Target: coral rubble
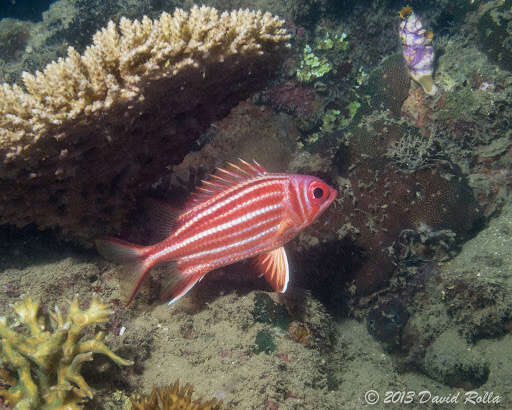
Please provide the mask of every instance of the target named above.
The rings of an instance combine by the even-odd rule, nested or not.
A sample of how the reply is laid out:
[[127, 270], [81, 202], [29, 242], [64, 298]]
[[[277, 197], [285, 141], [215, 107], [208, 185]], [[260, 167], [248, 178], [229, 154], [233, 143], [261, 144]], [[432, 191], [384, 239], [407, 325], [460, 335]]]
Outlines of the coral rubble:
[[11, 377], [10, 388], [0, 390], [0, 395], [12, 409], [80, 409], [82, 401], [93, 398], [93, 391], [80, 373], [83, 363], [92, 360], [94, 354], [104, 354], [120, 366], [132, 365], [131, 361], [123, 359], [111, 351], [103, 342], [103, 332], [97, 332], [93, 339], [82, 340], [84, 329], [92, 325], [106, 321], [112, 312], [94, 297], [87, 309], [81, 310], [77, 297], [70, 303], [66, 315], [56, 306], [54, 312], [49, 313], [52, 326], [47, 326], [47, 318], [41, 314], [40, 303], [27, 296], [12, 307], [18, 317], [14, 325], [22, 324], [27, 330], [26, 334], [16, 331], [13, 326], [9, 326], [5, 317], [0, 317], [0, 364], [17, 377]]
[[219, 14], [214, 8], [194, 7], [188, 12], [178, 9], [171, 15], [164, 12], [157, 21], [145, 17], [139, 21], [121, 20], [118, 26], [111, 22], [94, 36], [93, 44], [81, 55], [70, 47], [67, 58], [51, 63], [41, 72], [22, 74], [26, 92], [16, 85], [3, 84], [0, 89], [0, 222], [22, 226], [34, 222], [41, 227], [59, 226], [64, 231], [88, 237], [119, 229], [123, 220], [133, 207], [135, 196], [153, 183], [166, 167], [181, 161], [199, 135], [214, 121], [226, 115], [235, 104], [260, 87], [275, 70], [289, 39], [280, 19], [271, 15], [243, 10]]
[[192, 401], [193, 387], [188, 383], [180, 388], [178, 379], [173, 385], [165, 388], [154, 387], [150, 395], [146, 396], [135, 395], [130, 398], [132, 405], [132, 410], [215, 410], [220, 410], [222, 406], [222, 401], [218, 402], [215, 398], [204, 403], [200, 400]]

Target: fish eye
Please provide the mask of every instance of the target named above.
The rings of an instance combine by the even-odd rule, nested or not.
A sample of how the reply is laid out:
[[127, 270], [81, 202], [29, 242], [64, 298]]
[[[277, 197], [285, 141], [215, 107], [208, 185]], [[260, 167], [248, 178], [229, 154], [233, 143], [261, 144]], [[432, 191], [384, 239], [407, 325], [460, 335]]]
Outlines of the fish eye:
[[324, 190], [320, 187], [315, 187], [313, 190], [313, 194], [314, 198], [319, 199], [321, 199], [324, 194]]
[[308, 199], [314, 203], [319, 204], [327, 199], [329, 193], [328, 188], [325, 184], [320, 181], [313, 181], [308, 188]]

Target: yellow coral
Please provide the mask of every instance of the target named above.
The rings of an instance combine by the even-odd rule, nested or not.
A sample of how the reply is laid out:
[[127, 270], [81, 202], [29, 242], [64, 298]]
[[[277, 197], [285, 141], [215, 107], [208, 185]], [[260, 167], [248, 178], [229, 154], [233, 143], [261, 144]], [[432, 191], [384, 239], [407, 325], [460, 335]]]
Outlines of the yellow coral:
[[[148, 188], [167, 166], [181, 161], [197, 137], [213, 121], [227, 114], [230, 108], [261, 86], [263, 82], [278, 66], [289, 37], [283, 27], [284, 21], [267, 13], [240, 10], [220, 14], [213, 8], [196, 6], [187, 12], [177, 8], [172, 15], [164, 13], [156, 21], [145, 17], [139, 21], [122, 18], [118, 26], [112, 22], [94, 35], [93, 42], [82, 55], [70, 47], [67, 57], [50, 64], [41, 72], [22, 74], [26, 92], [16, 85], [2, 84], [0, 89], [0, 222], [22, 226], [34, 222], [43, 227], [60, 225], [65, 231], [80, 232], [92, 231], [82, 236], [94, 236], [109, 223], [115, 228], [130, 210], [135, 194]], [[125, 209], [113, 215], [111, 209]]]
[[154, 387], [150, 395], [146, 396], [135, 395], [131, 397], [132, 406], [132, 410], [220, 410], [222, 406], [222, 401], [218, 402], [215, 398], [207, 402], [202, 402], [199, 400], [192, 401], [193, 387], [188, 383], [180, 389], [178, 380], [173, 385], [166, 388], [160, 388]]
[[0, 395], [12, 409], [80, 409], [84, 399], [93, 398], [93, 392], [80, 373], [83, 363], [92, 360], [92, 354], [104, 354], [120, 365], [126, 366], [134, 363], [115, 355], [102, 341], [104, 333], [98, 332], [93, 339], [82, 341], [83, 331], [87, 326], [106, 321], [112, 312], [94, 297], [86, 311], [80, 309], [77, 298], [73, 299], [65, 316], [57, 306], [50, 314], [51, 326], [46, 326], [46, 318], [40, 313], [40, 304], [26, 295], [22, 300], [13, 306], [18, 321], [28, 329], [28, 334], [20, 333], [9, 327], [5, 317], [0, 318], [0, 364], [16, 373], [18, 378], [11, 378], [9, 389], [0, 389]]

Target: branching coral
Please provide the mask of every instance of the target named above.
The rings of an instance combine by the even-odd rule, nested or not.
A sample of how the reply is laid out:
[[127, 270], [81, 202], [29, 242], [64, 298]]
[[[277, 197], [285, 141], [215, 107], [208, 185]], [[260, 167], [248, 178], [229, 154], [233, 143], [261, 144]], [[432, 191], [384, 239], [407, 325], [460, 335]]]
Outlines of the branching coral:
[[193, 387], [188, 383], [180, 389], [178, 380], [173, 385], [166, 388], [154, 388], [149, 396], [144, 396], [136, 395], [131, 397], [132, 406], [132, 410], [220, 410], [222, 406], [222, 401], [218, 402], [215, 398], [207, 402], [202, 402], [199, 400], [192, 401]]
[[276, 71], [289, 37], [283, 28], [284, 21], [265, 13], [243, 10], [219, 14], [214, 8], [194, 7], [188, 12], [178, 9], [171, 15], [164, 12], [157, 21], [145, 17], [140, 21], [121, 20], [118, 26], [111, 22], [94, 36], [93, 43], [82, 55], [70, 47], [67, 58], [49, 64], [43, 72], [22, 74], [26, 92], [16, 85], [2, 84], [0, 88], [0, 222], [22, 226], [34, 222], [42, 227], [57, 226], [84, 237], [89, 237], [119, 228], [134, 202], [136, 194], [148, 189], [168, 165], [177, 164], [191, 148], [196, 138], [214, 121], [226, 115], [233, 106], [259, 88]]
[[413, 172], [439, 160], [439, 139], [434, 136], [426, 137], [420, 135], [412, 129], [406, 129], [402, 136], [397, 140], [391, 141], [387, 148], [386, 157], [390, 158], [399, 168], [407, 172]]
[[71, 301], [66, 315], [57, 307], [50, 314], [51, 326], [46, 325], [47, 318], [41, 314], [39, 302], [34, 301], [27, 295], [22, 300], [13, 306], [18, 322], [28, 329], [27, 333], [18, 332], [9, 326], [5, 317], [0, 318], [0, 365], [18, 374], [15, 382], [8, 390], [0, 390], [0, 394], [12, 409], [80, 409], [82, 400], [93, 398], [93, 391], [80, 373], [82, 365], [93, 358], [93, 354], [104, 354], [120, 366], [132, 365], [131, 361], [125, 360], [113, 353], [103, 342], [103, 332], [98, 332], [94, 338], [82, 341], [84, 329], [89, 326], [106, 321], [112, 312], [94, 297], [87, 309], [80, 309], [77, 297]]

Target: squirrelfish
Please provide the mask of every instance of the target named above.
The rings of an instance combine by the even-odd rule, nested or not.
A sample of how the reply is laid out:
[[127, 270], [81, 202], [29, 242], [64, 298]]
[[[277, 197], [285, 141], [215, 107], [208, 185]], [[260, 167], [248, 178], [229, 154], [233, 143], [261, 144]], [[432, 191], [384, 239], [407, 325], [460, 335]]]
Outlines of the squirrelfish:
[[171, 284], [161, 296], [172, 304], [184, 295], [210, 271], [252, 257], [258, 270], [276, 291], [285, 293], [289, 280], [289, 266], [287, 256], [283, 246], [323, 213], [338, 195], [336, 190], [315, 176], [268, 172], [255, 161], [251, 163], [241, 160], [238, 164], [230, 164], [228, 169], [220, 168], [194, 193], [183, 211], [175, 218], [175, 209], [161, 203], [158, 210], [160, 223], [166, 238], [154, 245], [142, 246], [112, 238], [96, 240], [97, 250], [106, 258], [115, 262], [130, 263], [135, 285], [127, 304], [131, 302], [151, 268], [160, 263], [172, 261], [173, 269], [168, 273]]

